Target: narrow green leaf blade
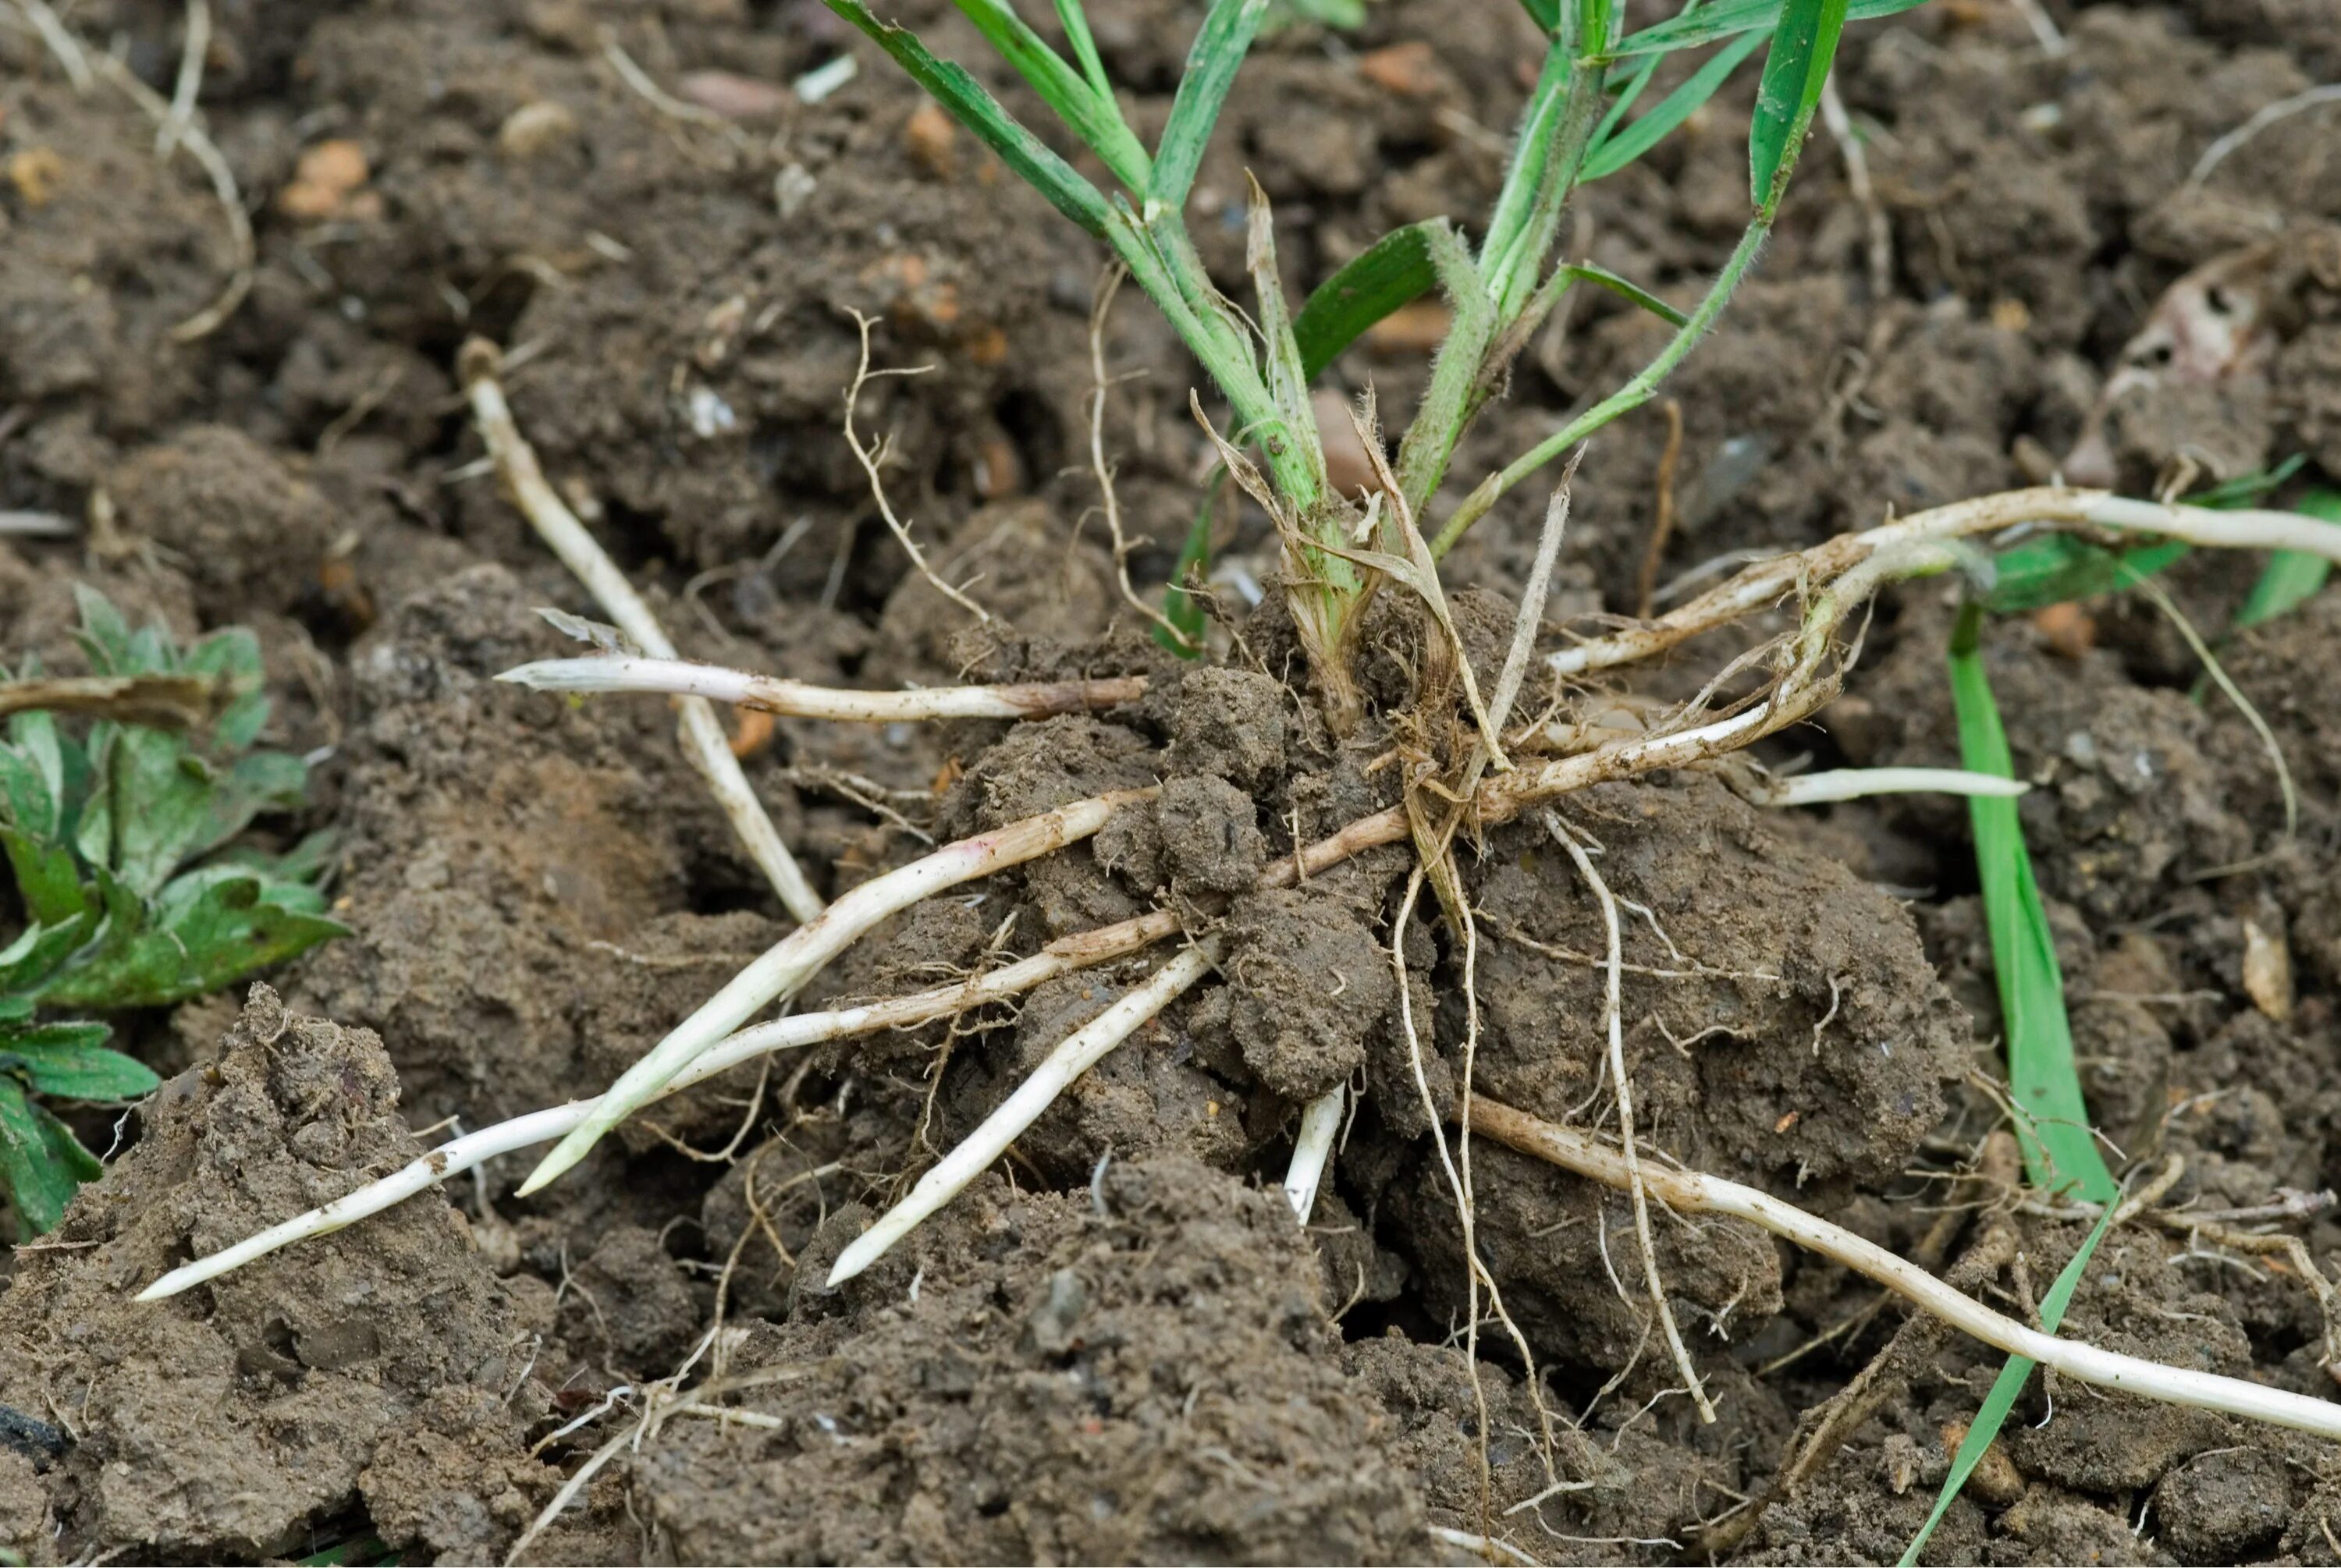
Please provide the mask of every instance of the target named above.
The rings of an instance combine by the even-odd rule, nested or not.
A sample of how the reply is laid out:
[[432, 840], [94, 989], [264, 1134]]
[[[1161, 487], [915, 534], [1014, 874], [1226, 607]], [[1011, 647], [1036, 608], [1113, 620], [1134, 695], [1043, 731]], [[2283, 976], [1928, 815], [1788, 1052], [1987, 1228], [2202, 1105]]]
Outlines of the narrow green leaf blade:
[[2117, 553], [2059, 533], [2031, 540], [1992, 559], [1991, 587], [1984, 601], [1989, 610], [2002, 613], [2029, 611], [2051, 605], [2097, 597], [2163, 571], [2187, 553], [2189, 546], [2175, 541], [2137, 547]]
[[869, 36], [948, 111], [1065, 215], [1095, 236], [1104, 237], [1110, 211], [1101, 193], [1010, 114], [974, 78], [958, 65], [937, 60], [908, 29], [880, 22], [862, 0], [824, 0], [831, 9]]
[[1770, 209], [1778, 202], [1781, 169], [1790, 149], [1805, 134], [1826, 83], [1847, 18], [1849, 0], [1788, 0], [1771, 39], [1749, 133], [1751, 199], [1758, 207]]
[[1741, 63], [1766, 41], [1764, 34], [1752, 32], [1736, 39], [1700, 65], [1697, 71], [1631, 124], [1603, 136], [1589, 154], [1579, 176], [1580, 183], [1604, 178], [1630, 164], [1679, 126], [1715, 94]]
[[1520, 0], [1523, 8], [1540, 29], [1549, 35], [1557, 31], [1559, 24], [1559, 0]]
[[[1609, 55], [1614, 60], [1693, 47], [1751, 30], [1771, 31], [1777, 27], [1784, 10], [1784, 0], [1718, 0], [1693, 12], [1627, 35]], [[1883, 19], [1918, 7], [1928, 0], [1851, 0], [1845, 17], [1848, 22]]]
[[1238, 69], [1254, 40], [1267, 10], [1267, 0], [1214, 0], [1191, 47], [1155, 157], [1151, 181], [1143, 185], [1151, 222], [1154, 208], [1174, 213], [1183, 209], [1205, 149]]
[[1609, 270], [1589, 263], [1565, 264], [1559, 271], [1579, 280], [1589, 283], [1619, 295], [1639, 307], [1679, 328], [1689, 323], [1686, 314], [1632, 282]]
[[[2233, 630], [2241, 630], [2287, 613], [2319, 590], [2329, 577], [2331, 561], [2321, 556], [2296, 551], [2281, 551], [2273, 554], [2233, 621]], [[2294, 510], [2341, 526], [2341, 491], [2318, 488], [2301, 498]]]
[[1093, 92], [1110, 102], [1112, 98], [1112, 89], [1095, 44], [1081, 0], [1054, 0], [1056, 11], [1068, 41]]
[[1312, 379], [1368, 329], [1435, 287], [1439, 279], [1432, 255], [1432, 231], [1445, 227], [1444, 219], [1432, 219], [1395, 229], [1349, 262], [1310, 293], [1291, 324], [1306, 374]]
[[961, 10], [1077, 135], [1096, 153], [1124, 185], [1136, 192], [1147, 189], [1151, 163], [1110, 92], [1097, 91], [1027, 25], [1006, 0], [956, 0]]
[[[2044, 1196], [2074, 1195], [2093, 1202], [2111, 1203], [2119, 1190], [2093, 1135], [2076, 1064], [2060, 968], [2013, 799], [1973, 797], [1967, 800], [2007, 1040], [2010, 1087], [2018, 1114], [2016, 1126], [2030, 1185]], [[1963, 609], [1950, 651], [1950, 675], [1963, 765], [1972, 770], [2013, 779], [2012, 757], [1979, 650], [1983, 607], [1972, 602]]]
[[[1928, 1520], [1914, 1536], [1899, 1561], [1901, 1568], [1910, 1568], [2000, 1430], [2037, 1364], [2024, 1356], [2010, 1356], [1998, 1374], [1960, 1444]], [[2109, 1228], [2115, 1210], [2109, 1203], [2077, 1253], [2057, 1277], [2039, 1305], [2039, 1326], [2044, 1333], [2055, 1334], [2092, 1256]]]
[[1183, 658], [1198, 658], [1202, 650], [1205, 620], [1200, 599], [1186, 587], [1190, 578], [1209, 569], [1213, 519], [1228, 477], [1223, 465], [1215, 469], [1166, 587], [1163, 606], [1164, 615], [1185, 640], [1184, 644], [1158, 626], [1155, 635], [1158, 643]]

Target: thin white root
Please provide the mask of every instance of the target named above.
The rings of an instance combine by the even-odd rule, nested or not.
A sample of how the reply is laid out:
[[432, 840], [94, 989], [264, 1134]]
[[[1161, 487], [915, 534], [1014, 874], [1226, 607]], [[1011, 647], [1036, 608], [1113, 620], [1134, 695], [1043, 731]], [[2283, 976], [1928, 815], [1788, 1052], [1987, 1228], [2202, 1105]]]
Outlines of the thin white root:
[[791, 997], [832, 959], [879, 922], [943, 889], [1030, 860], [1095, 834], [1120, 806], [1151, 797], [1151, 789], [1117, 792], [1075, 803], [955, 842], [848, 891], [756, 959], [633, 1065], [599, 1099], [590, 1116], [546, 1156], [517, 1191], [522, 1197], [541, 1189], [583, 1158], [610, 1128], [653, 1098], [682, 1071], [767, 1005]]
[[[493, 343], [473, 338], [458, 354], [458, 370], [490, 455], [517, 504], [540, 536], [632, 641], [659, 659], [676, 659], [676, 649], [633, 585], [546, 481], [533, 451], [518, 430], [499, 382], [502, 357]], [[822, 901], [797, 865], [752, 789], [713, 709], [705, 700], [686, 697], [675, 700], [685, 757], [705, 780], [749, 853], [772, 884], [784, 908], [799, 922], [811, 922], [822, 912]]]
[[1439, 1541], [1479, 1554], [1489, 1562], [1501, 1558], [1528, 1568], [1538, 1568], [1538, 1560], [1508, 1543], [1497, 1538], [1436, 1524], [1427, 1525], [1428, 1533]]
[[855, 409], [863, 388], [874, 375], [916, 373], [903, 371], [872, 372], [870, 365], [872, 319], [854, 310], [860, 344], [857, 371], [844, 395], [843, 435], [865, 474], [879, 513], [921, 576], [939, 592], [985, 625], [992, 620], [989, 613], [960, 588], [951, 585], [935, 572], [904, 521], [897, 516], [887, 495], [881, 471], [890, 442], [882, 438], [875, 446], [865, 445], [855, 430]]
[[2240, 125], [2219, 136], [2207, 147], [2188, 174], [2182, 190], [2191, 190], [2201, 185], [2224, 160], [2269, 125], [2296, 114], [2329, 103], [2341, 103], [2341, 83], [2315, 86], [2262, 107]]
[[182, 54], [166, 117], [156, 132], [155, 156], [167, 160], [175, 150], [196, 109], [212, 29], [212, 18], [207, 0], [186, 0]]
[[[733, 1034], [677, 1075], [662, 1093], [672, 1094], [770, 1053], [889, 1029], [910, 1028], [1007, 998], [1064, 974], [1131, 954], [1177, 932], [1175, 917], [1164, 912], [1061, 939], [1033, 957], [959, 983], [915, 994], [826, 1012], [786, 1017]], [[163, 1300], [296, 1242], [327, 1235], [393, 1206], [496, 1157], [561, 1137], [583, 1123], [599, 1103], [598, 1097], [524, 1115], [453, 1140], [390, 1176], [162, 1276], [135, 1297], [142, 1301]]]
[[1826, 582], [1883, 553], [1990, 533], [2029, 522], [2166, 538], [2212, 548], [2300, 551], [2341, 564], [2341, 532], [2321, 520], [2289, 513], [2251, 510], [2220, 511], [2121, 498], [2101, 491], [2050, 486], [2001, 493], [1924, 511], [1862, 532], [1842, 535], [1808, 551], [1759, 561], [1718, 588], [1649, 622], [1557, 651], [1547, 661], [1559, 674], [1574, 675], [1634, 662], [1666, 651], [1691, 637], [1741, 619], [1803, 585]]
[[1601, 908], [1606, 947], [1604, 1009], [1608, 1068], [1616, 1099], [1627, 1181], [1649, 1293], [1673, 1359], [1704, 1424], [1714, 1424], [1718, 1415], [1692, 1361], [1665, 1294], [1649, 1221], [1648, 1192], [1638, 1156], [1631, 1088], [1622, 1046], [1621, 1001], [1622, 939], [1616, 899], [1582, 845], [1553, 812], [1547, 810], [1544, 819], [1549, 834], [1563, 847]]
[[1307, 1105], [1282, 1188], [1301, 1226], [1308, 1226], [1347, 1106], [1347, 1085], [1340, 1085]]
[[45, 0], [17, 0], [17, 5], [65, 71], [75, 91], [86, 94], [95, 83], [85, 51]]
[[1962, 769], [1913, 767], [1835, 769], [1780, 778], [1756, 776], [1731, 779], [1732, 786], [1756, 804], [1770, 807], [1808, 806], [1891, 794], [1931, 792], [1977, 798], [2017, 798], [2027, 793], [2031, 786], [2020, 780]]
[[[1984, 1305], [1884, 1248], [1757, 1189], [1698, 1173], [1644, 1166], [1641, 1176], [1651, 1190], [1679, 1212], [1715, 1214], [1743, 1219], [1883, 1285], [1954, 1327], [2002, 1352], [2025, 1357], [2077, 1381], [2151, 1399], [2236, 1416], [2341, 1440], [2341, 1404], [2232, 1378], [2159, 1364], [2040, 1333]], [[1581, 1131], [1560, 1126], [1481, 1097], [1473, 1097], [1468, 1114], [1472, 1126], [1519, 1151], [1612, 1186], [1625, 1187], [1629, 1176], [1623, 1153]]]
[[631, 692], [700, 698], [785, 716], [872, 723], [961, 719], [1026, 719], [1107, 708], [1139, 700], [1148, 686], [1144, 677], [883, 691], [840, 690], [679, 659], [599, 655], [533, 662], [504, 672], [496, 679], [542, 690], [577, 693]]
[[1120, 590], [1125, 600], [1180, 649], [1191, 652], [1200, 651], [1199, 646], [1161, 610], [1143, 600], [1132, 587], [1127, 562], [1129, 555], [1137, 548], [1126, 536], [1114, 481], [1114, 470], [1105, 455], [1103, 430], [1106, 403], [1111, 382], [1106, 371], [1103, 344], [1105, 325], [1127, 269], [1115, 263], [1110, 263], [1095, 293], [1089, 325], [1092, 389], [1089, 408], [1089, 442], [1091, 469], [1101, 489], [1101, 507], [1109, 531]]
[[1185, 950], [1055, 1047], [1028, 1078], [962, 1142], [921, 1178], [912, 1190], [842, 1252], [825, 1282], [832, 1290], [865, 1271], [921, 1222], [942, 1207], [997, 1159], [1073, 1082], [1210, 971], [1217, 957], [1217, 941], [1208, 940]]
[[[228, 228], [234, 259], [231, 275], [213, 303], [171, 328], [168, 335], [177, 342], [194, 342], [215, 331], [234, 314], [254, 282], [256, 248], [250, 222], [230, 165], [199, 123], [190, 119], [178, 127], [177, 144], [196, 161], [213, 188]], [[83, 55], [159, 127], [171, 123], [172, 105], [112, 54]]]

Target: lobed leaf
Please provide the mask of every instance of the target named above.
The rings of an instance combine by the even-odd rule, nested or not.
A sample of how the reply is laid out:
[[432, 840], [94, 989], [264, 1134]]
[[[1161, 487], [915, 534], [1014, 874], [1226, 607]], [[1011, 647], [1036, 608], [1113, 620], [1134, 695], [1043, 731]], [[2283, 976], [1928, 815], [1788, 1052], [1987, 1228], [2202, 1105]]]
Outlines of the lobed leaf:
[[125, 1054], [102, 1047], [110, 1031], [105, 1024], [90, 1022], [0, 1025], [0, 1074], [14, 1074], [32, 1090], [69, 1098], [96, 1101], [133, 1100], [154, 1091], [161, 1081], [150, 1068]]
[[35, 993], [46, 1005], [99, 1008], [167, 1005], [217, 989], [253, 971], [292, 957], [347, 930], [321, 913], [322, 898], [311, 888], [269, 882], [254, 871], [224, 864], [186, 873], [167, 887], [150, 909], [133, 889], [101, 868], [97, 880], [105, 903], [105, 920], [91, 948]]
[[29, 1100], [23, 1086], [11, 1077], [0, 1073], [0, 1186], [17, 1210], [23, 1230], [35, 1236], [54, 1230], [80, 1185], [102, 1175], [103, 1166], [52, 1113]]

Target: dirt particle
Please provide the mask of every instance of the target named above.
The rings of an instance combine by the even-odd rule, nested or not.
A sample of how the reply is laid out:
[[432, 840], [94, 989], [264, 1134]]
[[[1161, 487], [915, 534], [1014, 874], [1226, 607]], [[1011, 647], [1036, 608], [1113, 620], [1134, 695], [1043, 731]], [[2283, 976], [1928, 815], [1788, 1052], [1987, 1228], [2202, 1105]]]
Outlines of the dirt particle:
[[497, 131], [497, 145], [502, 154], [515, 161], [529, 161], [573, 141], [580, 130], [575, 115], [564, 104], [553, 100], [538, 100], [520, 106], [505, 118]]
[[317, 144], [304, 151], [297, 161], [294, 179], [278, 192], [277, 206], [286, 216], [302, 221], [351, 220], [364, 221], [381, 218], [384, 210], [381, 194], [366, 188], [372, 174], [369, 161], [362, 146], [354, 140], [337, 138]]
[[1163, 856], [1175, 887], [1204, 892], [1234, 893], [1251, 888], [1266, 859], [1266, 841], [1255, 823], [1251, 796], [1223, 779], [1207, 776], [1182, 776], [1168, 780], [1155, 806]]
[[1235, 993], [1230, 1022], [1246, 1064], [1265, 1087], [1290, 1100], [1311, 1100], [1348, 1078], [1365, 1061], [1367, 1036], [1396, 1008], [1397, 992], [1387, 957], [1358, 916], [1334, 899], [1304, 890], [1278, 889], [1240, 899], [1230, 915], [1230, 952], [1225, 969]]
[[2291, 1488], [2282, 1460], [2258, 1449], [2243, 1448], [2205, 1454], [2171, 1471], [2154, 1489], [2152, 1507], [2159, 1535], [2183, 1562], [2193, 1563], [2233, 1563], [2254, 1557], [2283, 1530], [2291, 1507]]
[[1243, 788], [1257, 789], [1282, 772], [1285, 764], [1287, 727], [1285, 710], [1289, 698], [1280, 681], [1252, 671], [1223, 668], [1191, 670], [1181, 683], [1174, 723], [1171, 764], [1180, 772], [1214, 774]]
[[22, 150], [11, 154], [6, 164], [7, 177], [19, 197], [29, 206], [36, 209], [47, 205], [55, 197], [65, 177], [65, 162], [54, 149], [45, 145]]
[[957, 173], [957, 133], [948, 114], [939, 104], [923, 101], [904, 124], [903, 135], [904, 150], [915, 165], [933, 179], [950, 179]]
[[744, 121], [777, 120], [785, 114], [795, 100], [787, 87], [731, 71], [702, 70], [686, 73], [677, 82], [678, 97], [731, 119]]

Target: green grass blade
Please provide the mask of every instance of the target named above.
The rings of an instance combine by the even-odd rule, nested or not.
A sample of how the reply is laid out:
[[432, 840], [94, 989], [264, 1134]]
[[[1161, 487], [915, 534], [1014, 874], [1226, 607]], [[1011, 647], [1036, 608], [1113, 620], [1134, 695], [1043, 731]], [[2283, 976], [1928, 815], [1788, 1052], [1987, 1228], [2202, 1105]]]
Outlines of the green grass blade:
[[[1614, 60], [1693, 47], [1751, 30], [1774, 31], [1785, 10], [1784, 0], [1719, 0], [1691, 13], [1627, 35], [1609, 55]], [[1928, 0], [1851, 0], [1845, 17], [1848, 22], [1883, 19], [1915, 8]]]
[[[2331, 563], [2326, 558], [2304, 551], [2283, 551], [2274, 553], [2234, 620], [2232, 630], [2241, 630], [2289, 612], [2321, 589], [2328, 578]], [[2301, 497], [2295, 509], [2302, 513], [2341, 525], [2341, 491], [2319, 488]]]
[[1157, 643], [1185, 659], [1199, 657], [1203, 648], [1205, 620], [1200, 600], [1186, 587], [1191, 576], [1209, 571], [1213, 519], [1228, 477], [1224, 466], [1215, 469], [1165, 590], [1163, 613], [1186, 643], [1158, 626], [1154, 633]]
[[[1629, 126], [1597, 139], [1579, 175], [1580, 183], [1604, 178], [1626, 167], [1683, 124], [1697, 109], [1709, 100], [1739, 65], [1766, 41], [1766, 34], [1749, 31], [1704, 63], [1693, 74]], [[1659, 55], [1650, 55], [1650, 67], [1655, 67]], [[1621, 99], [1620, 107], [1631, 100]]]
[[1123, 184], [1135, 193], [1146, 190], [1150, 174], [1150, 160], [1111, 94], [1096, 90], [1021, 18], [1006, 0], [955, 0], [960, 9], [1079, 137], [1096, 153]]
[[1054, 0], [1060, 22], [1091, 88], [1101, 99], [1113, 102], [1113, 91], [1089, 26], [1081, 0]]
[[1640, 308], [1678, 328], [1687, 325], [1689, 318], [1684, 313], [1629, 280], [1593, 263], [1564, 264], [1558, 271], [1574, 279], [1592, 283], [1618, 294]]
[[1520, 0], [1523, 8], [1541, 30], [1549, 35], [1556, 32], [1559, 25], [1560, 12], [1559, 0]]
[[[2112, 1201], [2118, 1188], [2090, 1129], [2063, 997], [2061, 970], [2013, 799], [1969, 798], [1968, 805], [2007, 1043], [2010, 1087], [2019, 1113], [2016, 1126], [2030, 1185], [2045, 1196], [2068, 1195], [2100, 1203]], [[1950, 651], [1950, 674], [1963, 764], [1969, 770], [2013, 778], [2012, 758], [1979, 650], [1983, 607], [1972, 602], [1963, 609]]]
[[879, 21], [862, 0], [824, 0], [832, 10], [868, 35], [946, 109], [1062, 213], [1095, 236], [1105, 237], [1110, 210], [1101, 194], [1012, 116], [961, 66], [936, 59], [908, 29]]
[[[2011, 1356], [1998, 1374], [1960, 1444], [1928, 1520], [1912, 1538], [1899, 1561], [1901, 1568], [1910, 1568], [2006, 1421], [2036, 1365], [2023, 1356]], [[2039, 1305], [2039, 1328], [2054, 1335], [2095, 1251], [2107, 1231], [2114, 1215], [2114, 1205], [2108, 1204], [2077, 1252], [2055, 1280]]]
[[1150, 223], [1157, 211], [1177, 213], [1183, 208], [1207, 144], [1239, 66], [1250, 46], [1267, 10], [1267, 0], [1215, 0], [1192, 45], [1156, 154], [1151, 181], [1143, 184]]
[[1788, 149], [1804, 137], [1826, 84], [1848, 14], [1849, 0], [1788, 0], [1771, 39], [1752, 120], [1749, 138], [1751, 200], [1761, 210], [1776, 210], [1781, 194], [1781, 174]]
[[2161, 571], [2188, 552], [2189, 546], [2176, 541], [2137, 547], [2116, 553], [2060, 534], [2030, 541], [1991, 559], [1991, 584], [1984, 602], [1992, 612], [2015, 613], [2095, 597]]
[[1350, 261], [1311, 293], [1291, 323], [1305, 372], [1312, 379], [1370, 327], [1431, 290], [1439, 281], [1432, 255], [1432, 230], [1445, 227], [1444, 219], [1432, 219], [1394, 229]]

